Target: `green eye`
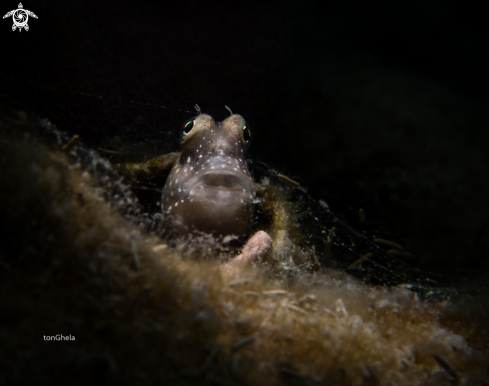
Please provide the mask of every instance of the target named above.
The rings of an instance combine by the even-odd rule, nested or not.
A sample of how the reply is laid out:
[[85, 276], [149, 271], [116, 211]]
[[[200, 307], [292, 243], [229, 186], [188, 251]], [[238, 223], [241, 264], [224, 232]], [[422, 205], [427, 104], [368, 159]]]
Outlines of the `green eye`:
[[182, 133], [184, 137], [185, 136], [189, 134], [193, 128], [194, 126], [194, 119], [187, 121], [184, 125], [182, 129]]
[[244, 142], [248, 144], [251, 140], [251, 131], [246, 124], [243, 128], [243, 138]]

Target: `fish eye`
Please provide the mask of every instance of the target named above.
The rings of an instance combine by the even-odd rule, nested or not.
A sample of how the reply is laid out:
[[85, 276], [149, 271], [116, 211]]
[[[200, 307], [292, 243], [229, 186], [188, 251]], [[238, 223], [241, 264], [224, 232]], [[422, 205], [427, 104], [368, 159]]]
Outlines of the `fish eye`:
[[194, 126], [194, 119], [190, 119], [192, 120], [189, 120], [184, 124], [182, 129], [182, 133], [184, 137], [188, 135], [192, 130]]
[[249, 144], [251, 141], [251, 131], [248, 125], [244, 125], [243, 130], [242, 128], [242, 133], [243, 141], [247, 144]]

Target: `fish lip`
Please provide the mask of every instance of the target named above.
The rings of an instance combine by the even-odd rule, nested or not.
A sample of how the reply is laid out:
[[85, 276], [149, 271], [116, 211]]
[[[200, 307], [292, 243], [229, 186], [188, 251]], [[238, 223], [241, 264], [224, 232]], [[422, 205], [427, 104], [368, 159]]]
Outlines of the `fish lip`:
[[[255, 194], [256, 190], [255, 184], [251, 178], [243, 173], [230, 169], [221, 169], [211, 170], [194, 177], [193, 177], [185, 184], [189, 191], [189, 196], [196, 196], [201, 197], [206, 195], [209, 199], [213, 196], [223, 199], [223, 197], [236, 198], [249, 198]], [[224, 184], [215, 185], [221, 182]], [[219, 193], [226, 193], [226, 195], [221, 194]]]

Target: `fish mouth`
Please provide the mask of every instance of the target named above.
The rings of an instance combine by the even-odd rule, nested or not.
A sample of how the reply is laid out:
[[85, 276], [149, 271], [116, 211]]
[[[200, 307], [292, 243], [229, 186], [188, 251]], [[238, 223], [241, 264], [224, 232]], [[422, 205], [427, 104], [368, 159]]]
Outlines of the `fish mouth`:
[[251, 199], [255, 194], [256, 190], [254, 182], [249, 177], [242, 173], [233, 170], [222, 169], [208, 172], [190, 179], [186, 185], [190, 188], [189, 193], [190, 198], [201, 198], [229, 201]]

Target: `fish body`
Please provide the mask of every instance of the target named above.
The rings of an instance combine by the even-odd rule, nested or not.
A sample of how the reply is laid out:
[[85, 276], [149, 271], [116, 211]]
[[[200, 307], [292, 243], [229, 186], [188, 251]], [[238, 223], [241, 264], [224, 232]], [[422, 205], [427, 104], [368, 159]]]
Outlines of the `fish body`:
[[182, 152], [173, 167], [166, 181], [162, 196], [162, 208], [174, 217], [176, 226], [182, 226], [187, 231], [196, 231], [217, 236], [233, 235], [240, 236], [246, 233], [249, 227], [254, 207], [253, 200], [256, 194], [256, 187], [247, 166], [244, 156], [251, 142], [251, 132], [244, 118], [236, 114], [230, 116], [222, 122], [215, 122], [213, 118], [206, 114], [200, 114], [185, 123], [182, 129], [180, 140]]

